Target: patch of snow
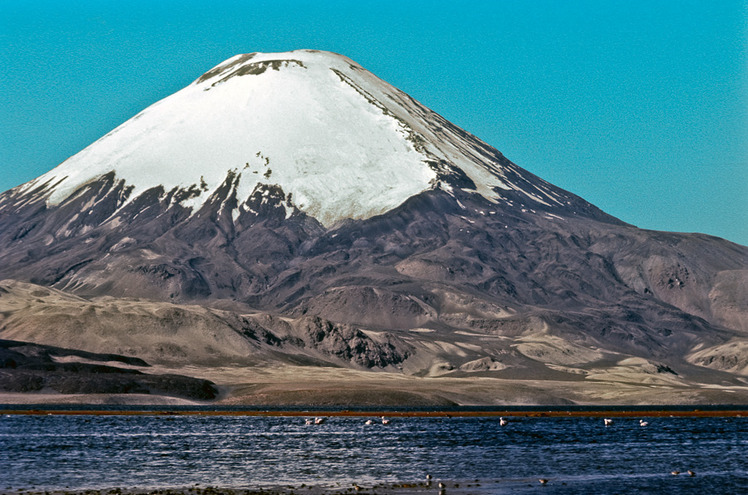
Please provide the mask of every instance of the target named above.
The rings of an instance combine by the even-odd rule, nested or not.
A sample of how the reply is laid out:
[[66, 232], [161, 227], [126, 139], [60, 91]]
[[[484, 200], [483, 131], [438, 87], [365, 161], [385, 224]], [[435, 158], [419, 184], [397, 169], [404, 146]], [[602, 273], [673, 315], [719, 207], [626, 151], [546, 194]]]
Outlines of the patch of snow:
[[434, 329], [424, 328], [413, 328], [409, 329], [410, 332], [423, 333], [434, 333], [435, 331]]

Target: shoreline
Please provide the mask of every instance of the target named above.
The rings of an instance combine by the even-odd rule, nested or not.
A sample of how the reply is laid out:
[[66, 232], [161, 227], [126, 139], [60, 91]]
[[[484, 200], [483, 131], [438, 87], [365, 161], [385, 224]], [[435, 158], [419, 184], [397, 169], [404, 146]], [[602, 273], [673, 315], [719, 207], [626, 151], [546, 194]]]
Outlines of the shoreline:
[[324, 409], [290, 410], [261, 410], [257, 409], [233, 410], [181, 409], [158, 408], [137, 410], [129, 409], [89, 409], [81, 408], [62, 409], [48, 408], [8, 409], [0, 407], [0, 415], [50, 415], [73, 416], [85, 415], [104, 416], [249, 416], [272, 417], [305, 417], [314, 416], [337, 417], [433, 417], [441, 418], [482, 417], [521, 417], [534, 418], [557, 417], [609, 417], [613, 418], [630, 417], [748, 417], [748, 407], [740, 409], [669, 409], [665, 408], [646, 410], [634, 408], [630, 409], [548, 410], [527, 409], [463, 410], [406, 411], [390, 410], [328, 410]]
[[523, 477], [525, 478], [457, 480], [453, 479], [435, 479], [429, 482], [404, 482], [342, 483], [312, 483], [262, 484], [255, 486], [204, 486], [199, 484], [184, 486], [160, 487], [122, 487], [51, 489], [45, 490], [37, 487], [13, 489], [0, 489], [0, 495], [183, 495], [411, 495], [433, 494], [466, 495], [490, 495], [523, 492], [529, 489], [541, 488], [546, 485], [558, 489], [562, 487], [573, 488], [574, 481], [565, 477], [537, 478]]
[[[200, 484], [144, 487], [133, 486], [125, 487], [101, 486], [97, 487], [59, 488], [45, 489], [37, 486], [28, 488], [4, 489], [0, 488], [0, 495], [421, 495], [438, 493], [440, 495], [495, 495], [533, 492], [538, 489], [551, 488], [554, 493], [585, 490], [584, 480], [572, 475], [558, 475], [545, 477], [524, 476], [520, 477], [469, 479], [437, 478], [427, 481], [375, 481], [359, 483], [355, 482], [297, 482], [230, 486]], [[674, 490], [692, 488], [705, 479], [702, 475], [686, 473], [677, 477], [667, 471], [652, 476], [666, 482], [665, 486]], [[618, 477], [613, 476], [608, 480], [612, 482]], [[676, 482], [680, 477], [680, 484], [670, 484]]]
[[[297, 484], [261, 485], [254, 487], [230, 487], [193, 485], [182, 487], [141, 488], [133, 487], [123, 488], [119, 487], [41, 490], [37, 488], [9, 490], [0, 489], [0, 495], [170, 495], [353, 495], [418, 495], [428, 493], [444, 493], [445, 489], [440, 489], [438, 481], [430, 483], [418, 482], [384, 482], [359, 485], [355, 483], [347, 484]], [[467, 482], [447, 481], [443, 483], [449, 490], [450, 495], [473, 495], [497, 493], [511, 493], [517, 486], [528, 487], [541, 486], [536, 479], [494, 481], [482, 482], [478, 480]]]

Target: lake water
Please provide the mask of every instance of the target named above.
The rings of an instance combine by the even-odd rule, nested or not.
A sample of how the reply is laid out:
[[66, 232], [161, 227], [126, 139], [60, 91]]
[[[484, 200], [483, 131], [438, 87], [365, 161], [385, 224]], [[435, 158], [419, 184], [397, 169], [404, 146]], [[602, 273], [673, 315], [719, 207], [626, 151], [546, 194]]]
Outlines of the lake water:
[[[454, 418], [394, 417], [390, 425], [366, 425], [364, 417], [330, 417], [323, 425], [304, 425], [304, 417], [220, 416], [104, 416], [10, 415], [0, 417], [0, 490], [32, 489], [145, 488], [185, 487], [193, 485], [247, 488], [308, 484], [330, 486], [371, 485], [384, 482], [423, 482], [428, 472], [436, 480], [480, 484], [475, 493], [510, 493], [542, 491], [549, 493], [748, 493], [748, 418], [646, 418], [650, 426], [640, 427], [638, 418], [617, 418], [612, 426], [604, 426], [601, 418], [509, 418], [507, 426], [500, 426], [498, 418]], [[684, 473], [691, 468], [697, 476], [671, 475], [675, 469]], [[548, 478], [548, 485], [541, 486], [537, 479]]]

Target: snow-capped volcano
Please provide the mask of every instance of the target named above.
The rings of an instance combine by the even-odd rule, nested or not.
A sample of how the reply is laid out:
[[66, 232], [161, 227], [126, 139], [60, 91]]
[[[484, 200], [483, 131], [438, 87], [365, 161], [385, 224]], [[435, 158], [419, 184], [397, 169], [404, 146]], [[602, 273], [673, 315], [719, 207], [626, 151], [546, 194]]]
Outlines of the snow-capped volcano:
[[[52, 346], [32, 350], [53, 356], [62, 348], [139, 357], [176, 366], [219, 366], [228, 386], [237, 385], [231, 362], [253, 380], [275, 381], [254, 370], [283, 363], [298, 367], [373, 368], [416, 377], [449, 375], [453, 400], [477, 404], [497, 403], [512, 389], [516, 402], [705, 402], [748, 401], [748, 305], [748, 248], [709, 236], [645, 231], [617, 220], [571, 193], [554, 186], [513, 164], [494, 148], [452, 124], [343, 56], [325, 52], [296, 51], [287, 53], [239, 55], [219, 64], [182, 90], [154, 104], [45, 175], [0, 195], [0, 338]], [[0, 369], [0, 388], [26, 387], [30, 375], [20, 368], [14, 375]], [[443, 382], [435, 382], [427, 404], [444, 404]], [[248, 403], [261, 404], [266, 391], [252, 386]], [[417, 379], [410, 400], [420, 401], [424, 382]], [[372, 400], [368, 380], [355, 395]], [[305, 372], [283, 373], [279, 382], [294, 381]], [[348, 400], [331, 386], [321, 393]], [[527, 386], [545, 380], [549, 383], [531, 393]], [[392, 397], [403, 398], [399, 377]], [[51, 357], [28, 365], [49, 367]], [[480, 387], [469, 377], [482, 376]], [[289, 400], [280, 388], [278, 401]], [[515, 390], [505, 384], [520, 380]]]
[[288, 216], [295, 207], [328, 226], [346, 218], [363, 219], [389, 211], [415, 195], [429, 189], [458, 187], [476, 192], [493, 202], [508, 198], [501, 191], [519, 192], [525, 204], [548, 207], [560, 206], [573, 201], [566, 193], [519, 169], [491, 147], [454, 126], [346, 57], [328, 52], [304, 50], [285, 53], [255, 53], [236, 56], [216, 66], [182, 90], [149, 107], [62, 164], [27, 185], [25, 190], [47, 184], [48, 203], [59, 204], [83, 185], [111, 172], [129, 189], [129, 201], [150, 188], [161, 186], [165, 193], [177, 189], [190, 193], [177, 195], [184, 205], [197, 210], [232, 174], [238, 208], [260, 186], [279, 186], [285, 195]]

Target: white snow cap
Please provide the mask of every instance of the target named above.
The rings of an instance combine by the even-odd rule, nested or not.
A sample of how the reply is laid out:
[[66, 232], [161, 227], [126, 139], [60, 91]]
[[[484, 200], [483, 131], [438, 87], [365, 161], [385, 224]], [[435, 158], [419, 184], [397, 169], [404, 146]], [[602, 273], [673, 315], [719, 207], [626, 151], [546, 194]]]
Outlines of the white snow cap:
[[230, 170], [240, 174], [236, 197], [243, 202], [259, 183], [280, 186], [298, 208], [328, 226], [346, 218], [363, 219], [389, 211], [412, 196], [437, 186], [437, 175], [432, 162], [441, 160], [459, 167], [477, 184], [477, 192], [492, 200], [499, 198], [493, 188], [508, 188], [497, 164], [486, 164], [485, 156], [465, 156], [464, 136], [436, 136], [423, 115], [428, 110], [346, 57], [328, 52], [302, 50], [284, 53], [237, 55], [215, 67], [187, 87], [150, 106], [31, 184], [54, 183], [47, 201], [57, 205], [82, 185], [110, 172], [133, 188], [131, 198], [159, 184], [167, 191], [203, 184], [203, 193], [182, 203], [197, 209], [226, 178]]

